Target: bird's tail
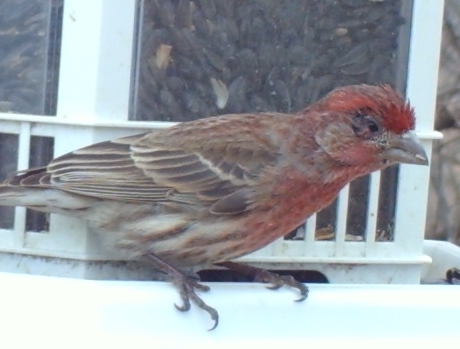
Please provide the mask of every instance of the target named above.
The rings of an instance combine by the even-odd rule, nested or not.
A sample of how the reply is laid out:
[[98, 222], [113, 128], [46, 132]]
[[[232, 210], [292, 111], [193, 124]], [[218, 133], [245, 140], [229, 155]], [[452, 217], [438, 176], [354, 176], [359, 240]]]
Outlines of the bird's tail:
[[61, 213], [61, 210], [79, 210], [87, 208], [95, 201], [94, 199], [72, 194], [58, 189], [38, 187], [24, 187], [20, 185], [14, 185], [3, 183], [0, 186], [0, 206], [23, 206], [47, 212], [52, 212]]

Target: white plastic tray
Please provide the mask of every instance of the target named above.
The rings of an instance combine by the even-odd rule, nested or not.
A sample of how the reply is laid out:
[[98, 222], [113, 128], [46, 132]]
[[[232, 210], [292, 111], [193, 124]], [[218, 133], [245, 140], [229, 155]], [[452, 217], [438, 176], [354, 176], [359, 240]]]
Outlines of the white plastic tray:
[[255, 283], [210, 283], [211, 291], [203, 294], [203, 299], [219, 311], [221, 320], [217, 330], [206, 331], [213, 325], [207, 314], [193, 307], [188, 313], [182, 313], [174, 309], [173, 303], [180, 300], [172, 285], [162, 282], [122, 281], [97, 281], [5, 273], [0, 273], [0, 344], [2, 348], [37, 347], [60, 348], [214, 348], [219, 347], [266, 348], [307, 346], [311, 348], [334, 345], [338, 347], [377, 347], [407, 343], [427, 345], [431, 341], [438, 346], [443, 342], [458, 345], [460, 316], [460, 287], [447, 285], [310, 285], [310, 297], [303, 303], [292, 302], [297, 295], [293, 290], [283, 289], [276, 291], [266, 290], [263, 285]]

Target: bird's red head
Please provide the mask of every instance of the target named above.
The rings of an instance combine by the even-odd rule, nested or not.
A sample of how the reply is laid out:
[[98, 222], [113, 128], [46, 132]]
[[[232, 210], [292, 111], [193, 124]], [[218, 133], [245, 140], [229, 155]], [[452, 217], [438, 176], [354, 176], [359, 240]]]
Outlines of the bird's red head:
[[397, 163], [428, 164], [427, 156], [412, 131], [415, 126], [415, 117], [413, 108], [396, 92], [388, 85], [353, 85], [336, 89], [305, 110], [302, 115], [316, 115], [319, 126], [314, 138], [324, 155], [331, 160], [331, 166], [355, 166], [358, 173], [381, 169], [389, 165]]
[[339, 113], [359, 113], [363, 115], [372, 115], [381, 119], [382, 126], [387, 130], [397, 134], [401, 134], [414, 129], [415, 125], [415, 116], [414, 111], [408, 102], [405, 102], [399, 94], [389, 85], [355, 85], [338, 88], [334, 90], [321, 100], [313, 105], [314, 110], [327, 110]]

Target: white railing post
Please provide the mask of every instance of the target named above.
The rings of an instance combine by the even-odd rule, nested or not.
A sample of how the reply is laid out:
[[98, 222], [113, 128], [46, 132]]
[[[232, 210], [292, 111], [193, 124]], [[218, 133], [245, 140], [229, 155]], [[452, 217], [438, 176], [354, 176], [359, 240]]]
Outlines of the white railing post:
[[[66, 0], [64, 4], [61, 53], [57, 110], [57, 118], [78, 122], [114, 122], [128, 120], [131, 80], [131, 68], [135, 23], [135, 1], [115, 0], [86, 1], [76, 0]], [[95, 236], [90, 232], [82, 221], [58, 215], [50, 214], [50, 234], [55, 235], [50, 239], [43, 234], [27, 233], [25, 247], [40, 247], [44, 255], [48, 249], [54, 256], [59, 251], [71, 258], [103, 258], [105, 253], [96, 248]], [[54, 135], [54, 152], [57, 156], [101, 140], [99, 136], [99, 128], [84, 127], [68, 128], [66, 133], [62, 129]]]
[[61, 55], [57, 113], [58, 117], [83, 119], [82, 118], [96, 119], [100, 121], [107, 120], [127, 120], [129, 104], [131, 80], [131, 68], [135, 22], [136, 1], [114, 0], [87, 1], [75, 0], [66, 0], [64, 5]]
[[[438, 71], [440, 52], [443, 10], [443, 0], [438, 1], [414, 0], [408, 71], [407, 90], [407, 96], [415, 110], [417, 115], [417, 129], [430, 157], [432, 140], [437, 136], [433, 131]], [[416, 166], [400, 165], [399, 188], [397, 198], [397, 208], [395, 220], [395, 239], [402, 247], [407, 246], [410, 251], [422, 251], [426, 216], [426, 205], [428, 198], [428, 190], [430, 170], [428, 166]], [[431, 135], [430, 139], [423, 139], [423, 133]]]

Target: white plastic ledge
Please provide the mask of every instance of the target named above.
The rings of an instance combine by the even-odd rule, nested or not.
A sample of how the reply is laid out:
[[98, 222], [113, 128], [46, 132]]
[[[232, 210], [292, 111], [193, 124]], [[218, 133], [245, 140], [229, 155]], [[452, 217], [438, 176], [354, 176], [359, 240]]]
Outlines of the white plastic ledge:
[[0, 273], [0, 322], [2, 347], [91, 348], [214, 348], [217, 339], [220, 347], [275, 348], [282, 344], [286, 347], [295, 348], [302, 344], [312, 348], [334, 345], [341, 348], [380, 347], [404, 343], [419, 344], [450, 342], [457, 345], [460, 338], [458, 327], [460, 316], [460, 287], [443, 285], [418, 286], [398, 285], [310, 285], [310, 297], [303, 303], [292, 302], [298, 294], [286, 288], [271, 292], [258, 283], [209, 283], [211, 291], [201, 294], [206, 302], [218, 309], [221, 319], [219, 326], [213, 331], [207, 331], [213, 323], [207, 314], [193, 306], [189, 312], [179, 312], [172, 304], [180, 301], [177, 292], [168, 282], [94, 281], [18, 274]]

